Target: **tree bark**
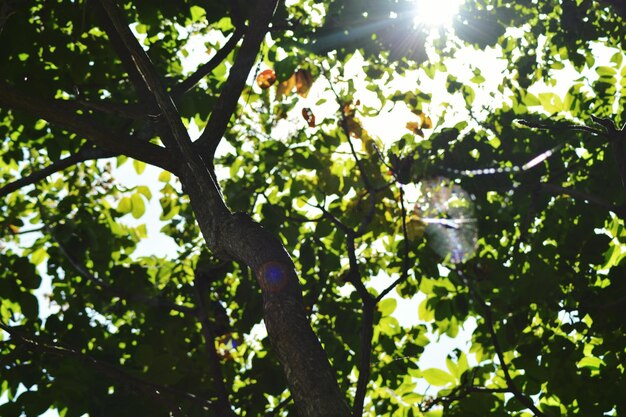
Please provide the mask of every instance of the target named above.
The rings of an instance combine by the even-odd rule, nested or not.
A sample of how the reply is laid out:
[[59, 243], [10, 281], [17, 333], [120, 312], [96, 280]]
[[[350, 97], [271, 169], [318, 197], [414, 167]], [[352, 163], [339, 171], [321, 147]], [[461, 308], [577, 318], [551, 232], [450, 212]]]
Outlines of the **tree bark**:
[[[230, 213], [217, 220], [210, 211], [204, 209], [207, 203], [195, 183], [193, 175], [180, 175], [186, 193], [190, 196], [192, 206], [202, 233], [207, 237], [207, 242], [214, 242], [214, 246], [209, 248], [214, 252], [243, 262], [251, 268], [262, 290], [263, 300], [264, 320], [272, 346], [283, 368], [293, 398], [300, 417], [346, 417], [352, 414], [337, 383], [335, 374], [321, 345], [310, 325], [305, 312], [300, 286], [293, 262], [279, 240], [247, 215], [242, 213]], [[214, 231], [215, 224], [220, 226]]]

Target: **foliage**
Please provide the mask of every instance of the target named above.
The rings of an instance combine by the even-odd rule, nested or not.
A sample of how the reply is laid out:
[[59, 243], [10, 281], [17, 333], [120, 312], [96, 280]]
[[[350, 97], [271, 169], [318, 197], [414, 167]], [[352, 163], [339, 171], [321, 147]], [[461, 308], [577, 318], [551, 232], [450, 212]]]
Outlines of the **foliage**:
[[[625, 389], [626, 215], [626, 61], [626, 11], [616, 1], [466, 1], [450, 30], [431, 31], [414, 23], [410, 1], [306, 0], [279, 2], [268, 35], [255, 28], [273, 1], [118, 1], [119, 10], [147, 54], [159, 81], [150, 78], [107, 7], [112, 1], [5, 1], [0, 4], [0, 196], [0, 266], [0, 384], [2, 416], [37, 416], [51, 408], [66, 416], [316, 415], [307, 401], [329, 402], [339, 416], [347, 414], [328, 397], [308, 398], [297, 379], [328, 378], [326, 363], [312, 360], [318, 350], [326, 355], [333, 371], [328, 390], [337, 386], [356, 416], [614, 416], [626, 413]], [[472, 194], [478, 241], [474, 257], [443, 256], [432, 233], [459, 225], [432, 227], [421, 209], [417, 185], [443, 176], [453, 178], [456, 189]], [[249, 250], [265, 256], [274, 241], [256, 239], [256, 229], [213, 236], [212, 232], [240, 216], [244, 212], [276, 238], [293, 260], [300, 288], [282, 282], [287, 266], [277, 257], [260, 265], [240, 254]], [[322, 347], [299, 340], [307, 329], [277, 330], [273, 307], [289, 320], [282, 294], [303, 310]], [[419, 360], [444, 335], [455, 338], [473, 325], [468, 349], [449, 349], [445, 369]], [[161, 231], [176, 247], [166, 256], [142, 255], [141, 248], [156, 237], [148, 233], [152, 207], [160, 208]], [[204, 133], [186, 148], [157, 85], [164, 87], [187, 131]], [[292, 371], [284, 343], [299, 347], [304, 370]], [[127, 187], [114, 178], [132, 165], [142, 184]], [[221, 190], [206, 188], [193, 167], [194, 161], [203, 163], [203, 175], [217, 179]], [[230, 211], [225, 214], [205, 191], [221, 193]], [[402, 316], [398, 305], [413, 302], [411, 319]], [[160, 168], [151, 180], [146, 164]]]

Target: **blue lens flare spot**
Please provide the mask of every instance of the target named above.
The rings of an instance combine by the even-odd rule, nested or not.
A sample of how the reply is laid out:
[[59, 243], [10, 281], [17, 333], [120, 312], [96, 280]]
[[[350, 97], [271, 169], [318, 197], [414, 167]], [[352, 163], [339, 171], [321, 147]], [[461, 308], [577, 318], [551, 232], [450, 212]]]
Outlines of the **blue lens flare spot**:
[[257, 273], [257, 277], [261, 286], [268, 291], [275, 292], [283, 288], [286, 284], [288, 280], [288, 276], [287, 269], [279, 262], [270, 261], [262, 265]]

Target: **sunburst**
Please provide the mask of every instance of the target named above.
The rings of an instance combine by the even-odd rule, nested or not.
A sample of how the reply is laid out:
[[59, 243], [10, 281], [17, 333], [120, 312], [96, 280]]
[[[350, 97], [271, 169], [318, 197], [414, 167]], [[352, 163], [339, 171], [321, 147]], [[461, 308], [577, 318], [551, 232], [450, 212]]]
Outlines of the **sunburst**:
[[414, 20], [416, 24], [433, 27], [439, 27], [450, 26], [461, 5], [464, 0], [441, 0], [437, 1], [429, 0], [415, 0], [415, 15]]

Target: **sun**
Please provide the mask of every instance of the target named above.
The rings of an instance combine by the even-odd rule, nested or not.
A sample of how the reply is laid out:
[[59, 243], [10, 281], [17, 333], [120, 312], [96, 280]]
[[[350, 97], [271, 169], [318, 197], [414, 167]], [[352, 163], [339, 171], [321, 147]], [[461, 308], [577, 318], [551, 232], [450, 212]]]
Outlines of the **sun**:
[[439, 27], [450, 26], [454, 17], [457, 13], [464, 0], [441, 0], [437, 1], [431, 0], [415, 0], [415, 15], [414, 20], [416, 24], [424, 26]]

